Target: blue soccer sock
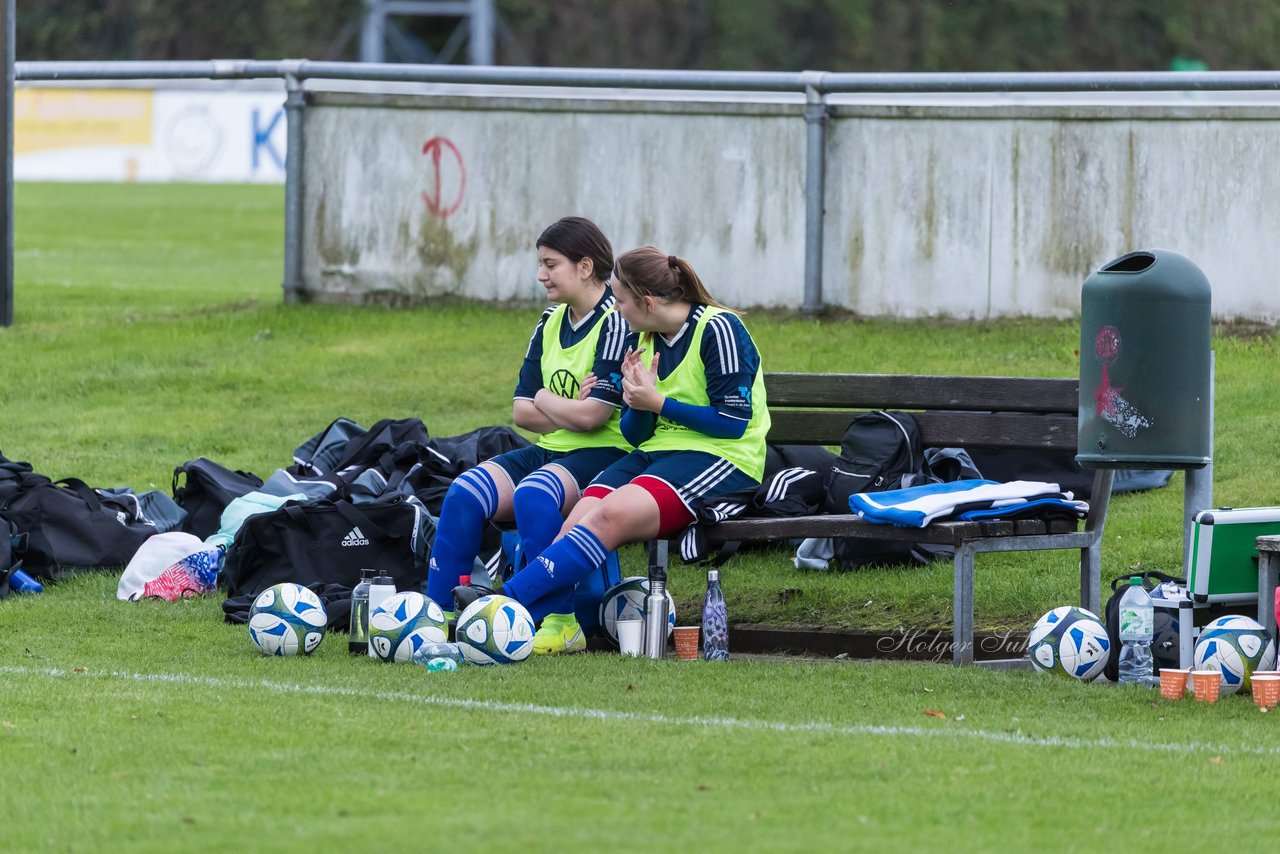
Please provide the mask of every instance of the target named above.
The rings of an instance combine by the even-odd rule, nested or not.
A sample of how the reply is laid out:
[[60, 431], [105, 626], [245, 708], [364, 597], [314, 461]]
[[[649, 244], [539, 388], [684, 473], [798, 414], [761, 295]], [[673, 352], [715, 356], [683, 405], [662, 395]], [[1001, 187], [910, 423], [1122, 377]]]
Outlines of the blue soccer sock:
[[[551, 545], [563, 524], [562, 508], [565, 500], [565, 490], [560, 478], [553, 472], [543, 467], [523, 479], [515, 489], [513, 503], [515, 518], [521, 541], [521, 554], [530, 558], [539, 555]], [[517, 572], [524, 567], [516, 567]]]
[[529, 561], [528, 565], [503, 585], [505, 594], [527, 606], [554, 593], [572, 592], [579, 581], [605, 562], [608, 553], [597, 537], [588, 529], [581, 525], [577, 525], [535, 558]]
[[452, 590], [458, 583], [461, 575], [470, 573], [480, 548], [485, 524], [496, 512], [498, 504], [497, 486], [488, 471], [480, 467], [475, 467], [460, 475], [449, 488], [444, 499], [434, 541], [427, 580], [427, 596], [447, 611], [453, 608]]

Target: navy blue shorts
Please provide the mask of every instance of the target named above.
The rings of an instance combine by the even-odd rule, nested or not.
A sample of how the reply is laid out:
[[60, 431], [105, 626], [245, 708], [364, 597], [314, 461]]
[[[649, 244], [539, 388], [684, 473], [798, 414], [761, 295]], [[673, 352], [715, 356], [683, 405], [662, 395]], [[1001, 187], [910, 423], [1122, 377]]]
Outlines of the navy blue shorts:
[[584, 448], [566, 452], [548, 450], [536, 445], [507, 452], [489, 460], [502, 468], [511, 478], [513, 486], [518, 485], [521, 480], [540, 468], [553, 463], [567, 471], [578, 485], [579, 494], [595, 477], [612, 464], [626, 456], [626, 452], [622, 449], [607, 447]]
[[759, 482], [722, 458], [700, 451], [673, 451], [647, 452], [635, 450], [602, 471], [590, 484], [594, 493], [610, 492], [640, 477], [656, 479], [666, 485], [676, 495], [692, 517], [696, 518], [703, 503], [720, 495], [760, 486]]

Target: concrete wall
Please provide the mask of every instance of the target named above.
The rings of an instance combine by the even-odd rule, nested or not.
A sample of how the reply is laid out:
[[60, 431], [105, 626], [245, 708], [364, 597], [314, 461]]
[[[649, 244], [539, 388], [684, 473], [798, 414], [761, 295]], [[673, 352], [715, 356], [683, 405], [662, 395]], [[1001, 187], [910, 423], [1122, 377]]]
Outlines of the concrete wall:
[[[448, 293], [487, 299], [539, 298], [532, 242], [547, 223], [572, 212], [597, 220], [620, 251], [647, 242], [689, 258], [717, 297], [739, 306], [799, 307], [803, 301], [805, 134], [802, 104], [589, 99], [434, 97], [311, 93], [304, 126], [304, 287], [310, 298], [329, 301], [410, 300]], [[1033, 106], [995, 102], [969, 106], [841, 104], [833, 107], [826, 147], [824, 302], [866, 315], [984, 317], [1019, 315], [1062, 317], [1078, 312], [1081, 283], [1098, 266], [1134, 248], [1178, 250], [1203, 267], [1212, 285], [1215, 317], [1279, 320], [1280, 218], [1280, 107], [1214, 103]]]
[[794, 305], [802, 299], [804, 143], [801, 109], [772, 105], [728, 105], [723, 113], [690, 115], [680, 109], [599, 102], [432, 101], [430, 110], [420, 100], [398, 96], [382, 98], [375, 106], [344, 96], [325, 96], [305, 112], [303, 282], [309, 297], [321, 300], [411, 299], [450, 294], [486, 299], [544, 299], [536, 278], [536, 238], [544, 227], [564, 215], [583, 215], [600, 224], [618, 252], [647, 242], [690, 259], [716, 296], [729, 304]]
[[1280, 318], [1280, 245], [1271, 236], [1280, 233], [1280, 170], [1280, 110], [1248, 108], [1123, 107], [908, 109], [862, 107], [839, 110], [829, 142], [825, 271], [826, 301], [869, 315], [984, 317], [1008, 315], [1065, 316], [1078, 312], [1082, 280], [1109, 260], [1136, 248], [1169, 248], [1187, 255], [1205, 271], [1212, 285], [1216, 317]]

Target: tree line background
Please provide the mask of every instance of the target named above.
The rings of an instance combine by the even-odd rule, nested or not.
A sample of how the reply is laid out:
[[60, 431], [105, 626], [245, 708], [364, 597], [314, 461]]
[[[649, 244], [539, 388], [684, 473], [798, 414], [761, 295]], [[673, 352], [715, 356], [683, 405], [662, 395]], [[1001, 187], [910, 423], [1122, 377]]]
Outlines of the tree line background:
[[[1263, 70], [1280, 67], [1280, 3], [1273, 0], [816, 0], [496, 0], [500, 23], [496, 54], [499, 64], [736, 70], [919, 71], [1053, 71], [1164, 70], [1172, 68]], [[17, 0], [17, 60], [175, 60], [225, 58], [357, 60], [361, 0]], [[453, 19], [398, 17], [393, 22], [390, 59], [402, 61], [462, 61]]]

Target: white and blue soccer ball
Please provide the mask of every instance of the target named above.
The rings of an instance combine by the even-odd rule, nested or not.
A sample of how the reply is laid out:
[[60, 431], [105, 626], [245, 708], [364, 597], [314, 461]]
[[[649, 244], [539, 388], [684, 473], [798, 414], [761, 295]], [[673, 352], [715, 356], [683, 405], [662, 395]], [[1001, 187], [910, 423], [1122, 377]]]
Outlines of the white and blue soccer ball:
[[[647, 577], [639, 576], [626, 577], [607, 590], [600, 603], [600, 623], [612, 644], [618, 646], [618, 641], [616, 624], [619, 620], [642, 619], [644, 615], [645, 599], [649, 592], [649, 582]], [[667, 634], [670, 635], [674, 628], [676, 619], [674, 603], [668, 593], [666, 597], [668, 607]]]
[[316, 594], [304, 586], [294, 583], [279, 583], [261, 592], [252, 604], [248, 623], [250, 638], [263, 654], [275, 656], [290, 656], [313, 653], [323, 639], [328, 620], [324, 604]]
[[525, 607], [512, 598], [496, 594], [478, 598], [458, 616], [455, 632], [455, 641], [467, 662], [480, 665], [513, 663], [527, 659], [533, 649], [535, 628], [533, 619]]
[[447, 623], [445, 615], [439, 605], [421, 593], [413, 591], [404, 591], [392, 595], [374, 609], [369, 618], [369, 644], [376, 656], [383, 661], [401, 663], [410, 661], [419, 648], [431, 643], [444, 643], [447, 639]]
[[1275, 646], [1265, 629], [1254, 620], [1243, 616], [1229, 615], [1211, 621], [1201, 630], [1194, 654], [1194, 668], [1199, 669], [1212, 669], [1221, 672], [1221, 694], [1230, 694], [1250, 688], [1252, 674], [1256, 671], [1273, 669], [1277, 660]]
[[1032, 629], [1028, 638], [1028, 653], [1033, 666], [1037, 671], [1065, 676], [1090, 682], [1103, 672], [1111, 653], [1111, 644], [1105, 627], [1096, 615], [1085, 609], [1073, 606], [1063, 606], [1054, 609], [1042, 616]]

